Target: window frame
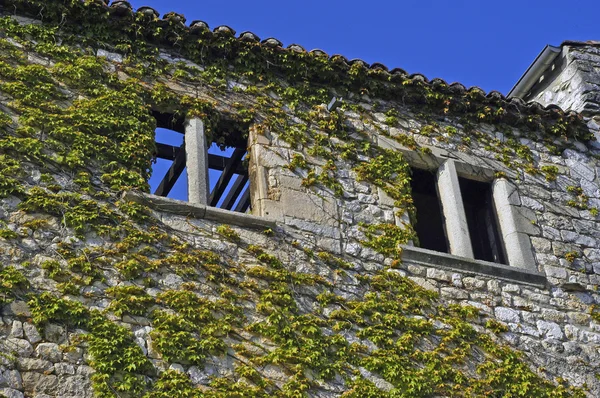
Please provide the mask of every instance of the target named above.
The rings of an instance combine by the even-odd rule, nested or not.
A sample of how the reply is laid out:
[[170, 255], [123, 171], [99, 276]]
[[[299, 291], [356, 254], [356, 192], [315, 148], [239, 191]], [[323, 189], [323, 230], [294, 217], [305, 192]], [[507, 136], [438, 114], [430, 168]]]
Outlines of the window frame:
[[[538, 268], [527, 227], [537, 222], [535, 215], [522, 209], [517, 187], [507, 179], [511, 177], [517, 178], [515, 173], [505, 167], [499, 162], [459, 152], [451, 152], [437, 147], [421, 145], [430, 150], [428, 154], [410, 149], [402, 146], [392, 139], [384, 136], [378, 136], [377, 143], [380, 147], [401, 152], [411, 167], [428, 170], [438, 170], [437, 188], [444, 218], [444, 224], [449, 243], [449, 256], [463, 258], [480, 263], [484, 263], [500, 267], [520, 268], [536, 273]], [[474, 258], [458, 177], [491, 183], [493, 199], [499, 231], [508, 265], [480, 260]], [[448, 256], [447, 253], [418, 248], [431, 253], [437, 253], [441, 256]], [[502, 171], [506, 177], [498, 177], [498, 171]]]
[[[172, 160], [173, 163], [157, 188], [156, 196], [166, 197], [176, 182], [186, 169], [188, 198], [186, 202], [218, 208], [217, 206], [225, 193], [232, 179], [239, 171], [242, 166], [242, 159], [246, 153], [246, 148], [235, 147], [234, 155], [230, 158], [208, 153], [209, 147], [209, 140], [205, 133], [205, 126], [203, 120], [197, 117], [175, 119], [175, 115], [154, 111], [153, 115], [157, 121], [157, 128], [166, 128], [177, 133], [183, 134], [183, 143], [180, 147], [176, 147], [155, 142], [157, 148], [156, 157]], [[245, 212], [250, 204], [250, 188], [244, 189], [251, 175], [247, 171], [233, 180], [233, 186], [224, 198], [223, 210], [239, 212]], [[222, 172], [215, 188], [211, 193], [209, 179], [209, 170], [217, 170]], [[173, 155], [165, 156], [165, 152], [173, 150]], [[235, 202], [239, 202], [234, 208]]]

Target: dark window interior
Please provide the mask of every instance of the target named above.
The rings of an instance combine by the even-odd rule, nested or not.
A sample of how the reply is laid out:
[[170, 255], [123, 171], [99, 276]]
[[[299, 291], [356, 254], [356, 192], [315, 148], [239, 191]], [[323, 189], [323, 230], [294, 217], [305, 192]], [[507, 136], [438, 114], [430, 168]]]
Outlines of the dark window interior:
[[[208, 201], [211, 206], [242, 212], [246, 212], [250, 205], [248, 172], [245, 160], [246, 154], [247, 137], [243, 134], [238, 133], [224, 123], [219, 129], [223, 129], [221, 136], [221, 144], [212, 143], [208, 151], [209, 184], [211, 192]], [[155, 162], [152, 175], [149, 182], [153, 193], [157, 195], [182, 200], [188, 200], [187, 184], [186, 161], [184, 139], [185, 130], [183, 118], [179, 118], [167, 113], [152, 112], [157, 122]]]
[[475, 259], [499, 263], [506, 264], [506, 259], [495, 213], [492, 194], [491, 184], [463, 178], [459, 176], [459, 182], [473, 250]]
[[416, 223], [415, 228], [419, 241], [420, 247], [441, 252], [449, 253], [449, 250], [444, 228], [444, 220], [438, 195], [436, 185], [436, 175], [435, 171], [431, 171], [419, 169], [412, 169], [412, 175], [411, 182], [413, 202], [416, 209]]

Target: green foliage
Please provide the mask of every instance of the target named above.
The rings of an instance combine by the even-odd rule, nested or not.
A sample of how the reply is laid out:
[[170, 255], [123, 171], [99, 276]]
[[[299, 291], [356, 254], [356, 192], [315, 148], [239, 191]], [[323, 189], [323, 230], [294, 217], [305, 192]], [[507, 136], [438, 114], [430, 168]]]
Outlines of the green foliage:
[[113, 312], [116, 316], [120, 317], [125, 314], [130, 315], [145, 315], [150, 305], [154, 304], [154, 299], [146, 293], [145, 289], [132, 285], [127, 286], [117, 286], [109, 288], [106, 291], [107, 295], [113, 299], [107, 309], [108, 310]]
[[490, 319], [486, 321], [486, 328], [497, 334], [501, 333], [506, 332], [510, 329], [504, 324], [494, 319]]
[[23, 192], [23, 188], [16, 177], [19, 177], [22, 173], [21, 165], [18, 161], [3, 154], [0, 154], [0, 198], [6, 197], [10, 195], [19, 194]]
[[46, 213], [63, 218], [65, 225], [71, 228], [80, 235], [92, 228], [101, 225], [111, 224], [116, 220], [118, 220], [118, 216], [106, 206], [101, 204], [94, 200], [84, 199], [81, 195], [74, 193], [51, 193], [40, 187], [33, 187], [26, 193], [26, 197], [19, 205], [20, 209], [27, 212], [41, 212]]
[[600, 323], [600, 308], [598, 305], [594, 304], [590, 306], [589, 313], [592, 318], [596, 323]]
[[332, 190], [336, 196], [341, 196], [343, 193], [343, 188], [337, 177], [335, 173], [337, 169], [336, 165], [332, 160], [328, 160], [322, 167], [320, 173], [313, 169], [309, 170], [308, 174], [302, 181], [302, 185], [308, 187], [320, 184]]
[[393, 199], [396, 201], [396, 206], [402, 209], [411, 209], [412, 199], [410, 185], [410, 167], [400, 152], [388, 150], [383, 150], [379, 155], [368, 162], [361, 163], [355, 170], [359, 180], [368, 181], [381, 188]]
[[51, 322], [84, 329], [89, 332], [81, 337], [89, 344], [89, 352], [92, 357], [91, 364], [96, 371], [92, 378], [96, 394], [100, 397], [113, 397], [120, 393], [126, 393], [138, 396], [145, 391], [147, 387], [143, 374], [151, 370], [151, 364], [133, 340], [133, 335], [130, 330], [108, 320], [97, 310], [90, 311], [79, 301], [61, 299], [48, 292], [32, 296], [28, 303], [32, 313], [34, 323], [41, 326]]
[[546, 180], [551, 181], [555, 181], [558, 173], [558, 168], [555, 166], [551, 165], [548, 165], [540, 167], [541, 172], [545, 174], [545, 176]]
[[298, 168], [303, 169], [308, 169], [308, 164], [303, 156], [299, 154], [294, 154], [290, 163], [287, 167], [292, 171], [293, 171]]
[[395, 109], [394, 108], [390, 108], [385, 114], [386, 117], [384, 123], [390, 126], [394, 126], [397, 125], [398, 121], [399, 112]]
[[223, 236], [229, 240], [233, 242], [240, 243], [241, 239], [238, 233], [232, 228], [228, 225], [221, 225], [216, 228], [217, 233]]
[[0, 304], [8, 303], [13, 300], [17, 291], [25, 289], [29, 284], [27, 279], [21, 272], [11, 265], [0, 270]]
[[330, 252], [321, 251], [316, 254], [320, 259], [329, 265], [335, 268], [346, 269], [352, 269], [353, 267], [352, 263], [348, 262], [343, 259], [333, 255]]
[[205, 395], [193, 386], [189, 377], [184, 373], [174, 370], [168, 370], [160, 374], [160, 376], [154, 385], [153, 391], [147, 393], [143, 398], [172, 398], [176, 397], [187, 398], [199, 398]]
[[[470, 323], [480, 317], [472, 308], [446, 307], [435, 296], [389, 269], [363, 275], [352, 274], [353, 264], [336, 254], [304, 248], [308, 261], [335, 275], [334, 279], [357, 278], [367, 293], [348, 300], [333, 292], [337, 286], [319, 274], [290, 271], [296, 264], [286, 262], [257, 245], [244, 247], [260, 264], [243, 265], [228, 257], [191, 247], [168, 234], [145, 206], [117, 199], [119, 191], [129, 189], [147, 190], [153, 155], [155, 122], [150, 109], [203, 118], [210, 139], [224, 146], [228, 132], [215, 128], [223, 116], [238, 127], [256, 120], [256, 130], [282, 139], [293, 147], [324, 162], [320, 174], [300, 152], [292, 156], [290, 170], [306, 170], [305, 186], [323, 185], [338, 197], [344, 195], [337, 166], [342, 159], [355, 166], [359, 179], [374, 184], [393, 198], [399, 210], [411, 212], [410, 169], [400, 153], [378, 149], [362, 131], [350, 131], [343, 112], [325, 112], [321, 105], [329, 100], [332, 88], [340, 93], [367, 94], [385, 99], [402, 98], [409, 110], [446, 117], [463, 117], [468, 121], [509, 123], [506, 110], [474, 91], [460, 95], [406, 78], [316, 55], [282, 51], [215, 33], [189, 33], [170, 18], [159, 22], [139, 13], [116, 25], [97, 1], [10, 0], [8, 7], [43, 15], [46, 25], [20, 25], [11, 17], [0, 18], [0, 30], [24, 48], [0, 37], [0, 89], [7, 97], [11, 116], [0, 112], [0, 198], [18, 195], [20, 211], [46, 217], [73, 231], [80, 238], [56, 243], [57, 259], [41, 263], [45, 274], [56, 281], [60, 293], [78, 295], [80, 287], [104, 278], [104, 272], [120, 272], [122, 277], [151, 287], [151, 272], [174, 272], [187, 282], [154, 298], [138, 285], [110, 287], [104, 294], [110, 301], [107, 311], [116, 316], [152, 314], [152, 344], [163, 360], [202, 367], [208, 356], [236, 355], [235, 379], [215, 377], [205, 389], [195, 389], [186, 375], [169, 369], [152, 382], [156, 370], [137, 345], [130, 330], [87, 307], [86, 297], [63, 299], [49, 293], [31, 294], [29, 302], [35, 324], [57, 323], [85, 331], [81, 338], [91, 356], [94, 388], [98, 397], [267, 397], [295, 397], [308, 395], [325, 380], [339, 380], [347, 385], [346, 397], [405, 396], [579, 396], [574, 392], [540, 379], [516, 353], [493, 342], [485, 333], [477, 333]], [[514, 168], [556, 179], [558, 168], [533, 164], [530, 149], [509, 139], [505, 145], [472, 130], [462, 143], [487, 145], [503, 162], [520, 159]], [[366, 238], [363, 244], [399, 262], [401, 245], [416, 237], [410, 226], [375, 224], [361, 226]], [[576, 121], [560, 115], [553, 121], [526, 114], [514, 125], [552, 136], [584, 138], [590, 134]], [[181, 95], [171, 87], [175, 81], [241, 99], [227, 116], [217, 101]], [[27, 290], [27, 278], [11, 265], [0, 270], [0, 298], [7, 302]], [[163, 61], [152, 42], [176, 46], [179, 55], [202, 65], [202, 69]], [[358, 366], [379, 374], [395, 387], [387, 395], [357, 373]], [[420, 134], [450, 141], [459, 131], [427, 122]], [[113, 48], [126, 58], [116, 71], [111, 62], [93, 54], [102, 41], [101, 48]], [[263, 371], [267, 366], [283, 371], [286, 381], [276, 387]], [[477, 375], [464, 371], [464, 363], [484, 351]], [[218, 226], [216, 232], [238, 244], [241, 237], [229, 226]], [[393, 138], [409, 148], [419, 149], [411, 133]], [[386, 112], [385, 124], [397, 125], [401, 113], [392, 107]], [[28, 55], [46, 56], [55, 66], [29, 64]], [[45, 233], [51, 222], [27, 222], [21, 226]], [[38, 186], [31, 187], [28, 173], [32, 168], [42, 172]], [[247, 89], [228, 89], [227, 81], [244, 81]], [[494, 334], [503, 331], [492, 319], [485, 324]], [[15, 232], [1, 229], [0, 236], [9, 239], [18, 238]], [[92, 247], [89, 237], [104, 240], [104, 246]], [[360, 107], [350, 103], [343, 106], [361, 114]], [[298, 119], [291, 120], [285, 109], [294, 109]], [[369, 345], [349, 341], [352, 334]], [[54, 175], [70, 176], [66, 184]]]
[[571, 263], [577, 259], [581, 255], [576, 251], [571, 251], [566, 253], [565, 254], [565, 259]]
[[177, 312], [173, 313], [160, 310], [155, 311], [153, 315], [153, 323], [155, 327], [151, 334], [154, 346], [162, 355], [168, 361], [201, 365], [209, 354], [218, 355], [225, 354], [226, 346], [221, 337], [225, 335], [231, 330], [232, 322], [236, 323], [236, 318], [239, 314], [236, 308], [229, 304], [212, 302], [190, 291], [178, 291], [170, 290], [158, 296], [158, 301], [165, 304], [169, 308]]
[[19, 237], [19, 235], [15, 232], [11, 230], [7, 229], [0, 229], [0, 238], [8, 240], [11, 239], [15, 239]]
[[386, 256], [400, 259], [402, 252], [400, 245], [405, 244], [416, 237], [415, 233], [412, 229], [402, 228], [393, 224], [382, 223], [376, 224], [362, 225], [361, 228], [367, 238], [362, 243], [367, 247], [369, 247]]

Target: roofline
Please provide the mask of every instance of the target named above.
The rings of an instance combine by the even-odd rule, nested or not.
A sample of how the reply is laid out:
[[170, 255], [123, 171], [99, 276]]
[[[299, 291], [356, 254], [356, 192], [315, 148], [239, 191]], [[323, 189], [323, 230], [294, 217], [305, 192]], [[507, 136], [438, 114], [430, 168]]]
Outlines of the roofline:
[[562, 44], [560, 47], [548, 45], [546, 46], [533, 62], [508, 94], [507, 97], [511, 98], [515, 97], [523, 99], [524, 95], [530, 90], [547, 68], [556, 58], [562, 50]]

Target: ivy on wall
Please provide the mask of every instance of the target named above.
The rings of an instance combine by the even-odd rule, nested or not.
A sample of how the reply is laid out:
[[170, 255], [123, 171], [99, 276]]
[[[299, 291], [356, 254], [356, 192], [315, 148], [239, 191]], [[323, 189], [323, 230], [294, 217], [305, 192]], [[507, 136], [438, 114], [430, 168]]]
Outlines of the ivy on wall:
[[[304, 257], [340, 278], [357, 278], [368, 293], [350, 300], [334, 293], [336, 285], [321, 275], [297, 272], [264, 247], [248, 243], [232, 227], [220, 226], [213, 232], [253, 259], [248, 265], [206, 249], [198, 249], [164, 227], [145, 207], [119, 200], [119, 192], [126, 189], [146, 190], [154, 148], [154, 109], [198, 116], [205, 120], [212, 140], [224, 144], [228, 134], [216, 128], [224, 116], [243, 126], [249, 122], [306, 152], [291, 159], [290, 170], [305, 170], [304, 184], [341, 196], [343, 189], [336, 177], [338, 159], [351, 163], [358, 178], [385, 190], [401, 211], [412, 212], [409, 166], [399, 153], [374, 148], [366, 131], [350, 131], [341, 112], [326, 113], [322, 106], [333, 92], [371, 95], [384, 99], [402, 97], [428, 114], [450, 115], [464, 121], [464, 131], [436, 126], [423, 114], [424, 134], [447, 140], [464, 133], [463, 145], [496, 143], [475, 127], [481, 122], [517, 125], [534, 135], [539, 130], [552, 137], [588, 138], [578, 121], [562, 114], [550, 121], [529, 113], [519, 120], [475, 90], [457, 96], [442, 85], [434, 87], [412, 79], [312, 54], [298, 53], [240, 41], [226, 33], [188, 32], [174, 16], [160, 22], [150, 13], [125, 14], [120, 21], [110, 16], [102, 1], [61, 1], [11, 0], [10, 5], [37, 17], [42, 6], [45, 24], [20, 24], [10, 17], [0, 18], [0, 91], [5, 96], [0, 109], [0, 198], [19, 197], [19, 210], [40, 220], [0, 231], [0, 238], [10, 243], [38, 230], [54, 233], [66, 227], [75, 237], [57, 242], [56, 259], [40, 264], [45, 276], [56, 281], [56, 291], [44, 292], [27, 288], [26, 266], [8, 266], [0, 270], [0, 300], [6, 302], [27, 292], [34, 322], [41, 327], [54, 322], [85, 330], [71, 345], [88, 345], [96, 396], [195, 397], [298, 397], [319, 389], [322, 381], [335, 381], [346, 386], [345, 397], [508, 396], [564, 397], [584, 396], [582, 391], [548, 381], [529, 368], [521, 355], [500, 344], [493, 333], [503, 333], [501, 326], [483, 320], [474, 308], [443, 305], [437, 296], [398, 274], [399, 245], [415, 238], [411, 226], [399, 227], [385, 224], [364, 226], [365, 244], [395, 261], [371, 275], [356, 275], [352, 261], [324, 251], [315, 253], [284, 236], [269, 236], [269, 242]], [[188, 376], [175, 370], [159, 371], [135, 342], [132, 331], [113, 320], [137, 315], [150, 319], [152, 347], [164, 362], [203, 367], [211, 357], [233, 357], [237, 366], [230, 376], [215, 375], [203, 390], [193, 386]], [[102, 292], [111, 302], [104, 311], [88, 309], [82, 290], [96, 282], [103, 282], [109, 272], [128, 282]], [[172, 272], [186, 280], [181, 289], [148, 294], [155, 283], [152, 275]], [[180, 62], [171, 63], [160, 57], [156, 44], [166, 45], [197, 65]], [[519, 158], [532, 164], [531, 153], [515, 141], [508, 152], [497, 153], [503, 159]], [[123, 63], [112, 63], [95, 54], [104, 47], [123, 55]], [[345, 107], [375, 126], [368, 110], [350, 101]], [[379, 389], [363, 370], [380, 375], [390, 386], [388, 393]], [[400, 122], [398, 110], [385, 109], [385, 125], [393, 127]], [[412, 135], [394, 136], [401, 144], [419, 149]], [[300, 305], [299, 295], [309, 297], [316, 304], [310, 311]], [[528, 172], [555, 175], [555, 171], [532, 166]], [[320, 170], [305, 160], [310, 156], [323, 159]], [[286, 380], [275, 381], [266, 368], [279, 371]], [[198, 91], [197, 97], [179, 93], [181, 87]], [[103, 239], [104, 245], [86, 245], [90, 237]], [[229, 81], [244, 81], [245, 88], [230, 88]], [[475, 362], [475, 372], [469, 371], [466, 362]], [[32, 170], [39, 170], [39, 179], [34, 181]]]

